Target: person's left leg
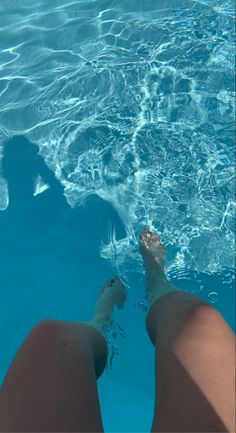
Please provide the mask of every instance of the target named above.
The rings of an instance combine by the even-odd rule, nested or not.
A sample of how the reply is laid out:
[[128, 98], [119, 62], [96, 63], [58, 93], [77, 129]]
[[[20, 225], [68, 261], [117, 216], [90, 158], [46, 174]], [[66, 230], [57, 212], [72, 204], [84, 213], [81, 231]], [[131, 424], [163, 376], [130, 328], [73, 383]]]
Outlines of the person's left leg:
[[86, 323], [44, 320], [34, 327], [18, 351], [4, 379], [0, 392], [0, 432], [102, 432], [103, 428], [100, 411], [96, 380], [102, 373], [105, 367], [107, 359], [107, 344], [102, 332], [111, 318], [114, 306], [122, 307], [126, 298], [124, 287], [119, 278], [115, 277], [104, 284], [99, 293], [94, 316], [90, 322]]

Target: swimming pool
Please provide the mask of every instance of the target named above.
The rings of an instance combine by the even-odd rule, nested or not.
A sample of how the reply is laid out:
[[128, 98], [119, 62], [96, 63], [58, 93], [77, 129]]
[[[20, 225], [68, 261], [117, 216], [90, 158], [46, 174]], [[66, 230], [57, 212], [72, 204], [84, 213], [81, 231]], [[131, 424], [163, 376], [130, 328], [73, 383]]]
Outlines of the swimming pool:
[[[234, 178], [234, 41], [233, 2], [205, 1], [102, 1], [75, 1], [55, 0], [52, 8], [46, 0], [36, 1], [32, 7], [27, 0], [9, 0], [0, 2], [0, 144], [3, 153], [4, 143], [10, 141], [8, 154], [3, 162], [7, 168], [7, 179], [1, 178], [0, 186], [1, 260], [1, 343], [5, 349], [1, 357], [0, 375], [2, 379], [11, 358], [30, 327], [43, 317], [87, 320], [92, 313], [97, 287], [114, 272], [122, 274], [128, 284], [129, 298], [125, 310], [116, 317], [125, 334], [124, 338], [115, 327], [118, 335], [113, 344], [118, 354], [113, 361], [112, 374], [105, 375], [100, 384], [105, 426], [108, 431], [147, 431], [151, 420], [153, 389], [152, 350], [144, 330], [143, 274], [137, 247], [137, 235], [143, 225], [148, 224], [159, 232], [167, 250], [168, 275], [177, 285], [195, 292], [216, 305], [223, 313], [230, 325], [234, 327]], [[33, 142], [38, 146], [45, 164], [37, 167]], [[57, 175], [56, 181], [48, 168]]]

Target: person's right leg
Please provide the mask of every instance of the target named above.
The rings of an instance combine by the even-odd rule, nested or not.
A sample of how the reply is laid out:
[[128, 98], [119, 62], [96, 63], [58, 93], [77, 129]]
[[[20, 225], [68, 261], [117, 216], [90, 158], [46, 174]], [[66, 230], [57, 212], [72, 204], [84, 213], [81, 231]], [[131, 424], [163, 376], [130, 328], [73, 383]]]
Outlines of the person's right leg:
[[140, 239], [140, 247], [144, 262], [147, 280], [147, 296], [151, 306], [146, 321], [148, 333], [156, 349], [155, 367], [156, 371], [156, 400], [152, 431], [159, 432], [235, 432], [235, 337], [231, 330], [218, 311], [192, 294], [177, 289], [166, 280], [164, 273], [163, 249], [157, 236], [147, 229], [143, 229]]
[[44, 320], [37, 324], [31, 331], [19, 349], [9, 368], [0, 390], [0, 432], [84, 432], [102, 432], [103, 428], [99, 404], [96, 379], [100, 377], [105, 367], [108, 353], [106, 341], [104, 337], [106, 328], [109, 327], [114, 307], [122, 308], [126, 298], [125, 289], [119, 277], [113, 277], [104, 284], [99, 292], [96, 304], [95, 313], [90, 321], [85, 323], [53, 320]]

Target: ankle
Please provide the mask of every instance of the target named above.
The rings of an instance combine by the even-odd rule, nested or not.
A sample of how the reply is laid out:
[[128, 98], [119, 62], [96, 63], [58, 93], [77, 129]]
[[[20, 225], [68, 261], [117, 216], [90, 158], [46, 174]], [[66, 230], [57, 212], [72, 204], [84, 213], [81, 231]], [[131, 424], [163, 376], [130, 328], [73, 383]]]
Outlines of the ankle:
[[169, 293], [178, 290], [174, 285], [169, 282], [163, 272], [163, 275], [149, 274], [146, 279], [146, 293], [148, 301], [150, 305], [154, 303], [156, 300]]
[[157, 272], [152, 272], [147, 272], [146, 275], [146, 285], [147, 291], [149, 291], [152, 293], [156, 292], [157, 293], [158, 293], [169, 286], [170, 284], [166, 277], [165, 276], [164, 271], [163, 273]]

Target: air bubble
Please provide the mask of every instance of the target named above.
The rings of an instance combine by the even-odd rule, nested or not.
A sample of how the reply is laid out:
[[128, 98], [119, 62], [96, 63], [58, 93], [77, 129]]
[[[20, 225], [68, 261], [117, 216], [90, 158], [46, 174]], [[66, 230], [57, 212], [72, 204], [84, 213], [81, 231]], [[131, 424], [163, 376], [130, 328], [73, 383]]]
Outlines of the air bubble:
[[139, 309], [146, 313], [148, 311], [149, 307], [149, 305], [147, 301], [142, 299], [143, 300], [140, 300], [137, 304], [138, 308], [141, 308]]
[[217, 292], [212, 292], [208, 294], [208, 298], [211, 303], [215, 303], [217, 302], [219, 297]]

